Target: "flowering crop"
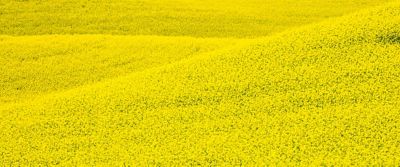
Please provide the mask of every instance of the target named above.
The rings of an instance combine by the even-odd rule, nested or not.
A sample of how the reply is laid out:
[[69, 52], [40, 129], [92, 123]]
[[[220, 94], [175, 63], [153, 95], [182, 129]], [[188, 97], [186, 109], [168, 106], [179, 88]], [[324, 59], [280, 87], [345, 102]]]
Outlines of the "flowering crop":
[[130, 36], [84, 35], [73, 36], [69, 35], [47, 35], [45, 36], [14, 37], [4, 36], [0, 36], [0, 44], [2, 47], [2, 52], [0, 52], [0, 83], [2, 88], [0, 91], [0, 102], [14, 102], [36, 97], [36, 96], [72, 88], [108, 79], [116, 78], [123, 75], [156, 67], [203, 53], [230, 46], [236, 43], [240, 39], [219, 39], [215, 38], [205, 39], [199, 39], [187, 37]]
[[329, 17], [336, 17], [359, 9], [384, 3], [392, 0], [265, 0], [39, 0], [0, 0], [0, 34], [21, 35], [64, 34], [107, 34], [130, 35], [156, 35], [179, 36], [214, 37], [257, 37], [272, 34], [293, 27], [323, 20]]
[[[219, 166], [261, 166], [265, 165], [284, 166], [400, 166], [400, 42], [400, 3], [394, 2], [385, 5], [364, 10], [355, 13], [292, 29], [268, 36], [250, 40], [236, 39], [207, 39], [169, 38], [177, 40], [170, 45], [167, 41], [157, 40], [137, 46], [129, 43], [136, 40], [141, 41], [148, 38], [83, 36], [52, 36], [27, 38], [27, 41], [41, 39], [49, 42], [53, 38], [68, 38], [60, 41], [73, 45], [87, 45], [88, 51], [77, 51], [76, 55], [69, 56], [64, 60], [73, 61], [81, 59], [87, 61], [97, 53], [101, 56], [84, 67], [72, 62], [70, 68], [56, 67], [49, 71], [52, 82], [41, 82], [33, 89], [46, 93], [29, 100], [0, 103], [0, 163], [10, 165], [50, 165], [77, 166], [81, 165], [112, 166], [181, 166], [202, 165]], [[42, 45], [33, 46], [31, 51], [19, 50], [10, 46], [30, 46], [29, 42], [13, 45], [21, 37], [2, 37], [0, 42], [6, 43], [1, 61], [11, 59], [15, 62], [24, 54], [26, 59], [34, 59], [36, 54], [29, 54]], [[48, 56], [54, 56], [61, 51], [69, 52], [78, 46], [67, 46], [52, 40], [56, 43], [44, 42], [42, 50], [50, 50]], [[150, 57], [155, 53], [155, 58], [145, 57], [136, 67], [135, 63], [126, 68], [119, 69], [112, 64], [125, 60], [124, 56], [134, 59], [142, 54], [136, 54], [135, 49]], [[64, 70], [72, 70], [67, 73], [81, 75], [73, 79], [61, 75], [67, 82], [86, 77], [70, 87], [61, 85], [55, 77]], [[104, 67], [102, 71], [91, 73], [91, 69], [101, 66], [103, 57], [111, 67]], [[20, 93], [11, 85], [6, 92], [14, 90], [17, 98], [29, 98]], [[13, 70], [6, 70], [3, 76], [11, 77]], [[51, 92], [45, 85], [57, 87], [57, 91]], [[163, 57], [163, 53], [170, 55], [179, 53], [178, 57]], [[45, 80], [46, 70], [37, 72]], [[28, 80], [35, 81], [34, 75], [26, 75]], [[191, 51], [194, 47], [199, 48], [194, 57]], [[124, 57], [116, 57], [116, 61], [107, 59], [120, 54]], [[75, 72], [72, 68], [82, 68], [82, 73]], [[89, 82], [97, 78], [102, 78], [100, 82]], [[14, 81], [6, 80], [2, 84]], [[44, 64], [53, 65], [43, 60]]]

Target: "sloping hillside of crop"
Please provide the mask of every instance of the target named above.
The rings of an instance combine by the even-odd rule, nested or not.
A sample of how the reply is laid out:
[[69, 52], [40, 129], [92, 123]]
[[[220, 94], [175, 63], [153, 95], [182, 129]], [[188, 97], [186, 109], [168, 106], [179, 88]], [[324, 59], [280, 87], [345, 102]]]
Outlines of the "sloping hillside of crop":
[[191, 57], [206, 52], [231, 46], [240, 41], [246, 41], [235, 39], [199, 39], [187, 37], [168, 37], [146, 36], [121, 36], [99, 35], [48, 35], [46, 36], [21, 36], [17, 37], [5, 36], [0, 36], [0, 102], [14, 102], [24, 100], [31, 99], [37, 96], [57, 91], [64, 90], [116, 77], [143, 70], [160, 66]]
[[400, 88], [400, 3], [392, 3], [387, 5], [313, 25], [306, 26], [249, 42], [244, 42], [228, 50], [215, 51], [167, 65], [138, 72], [122, 77], [43, 96], [36, 100], [17, 104], [2, 105], [0, 113], [0, 159], [2, 164], [12, 164], [113, 165], [251, 165], [273, 164], [278, 165], [381, 165], [394, 166], [399, 165], [400, 145]]
[[335, 17], [367, 7], [381, 4], [391, 0], [271, 0], [154, 0], [39, 0], [0, 0], [0, 34], [19, 35], [62, 34], [108, 34], [131, 35], [156, 35], [179, 36], [214, 37], [257, 37], [267, 35], [297, 26], [319, 21], [331, 17]]

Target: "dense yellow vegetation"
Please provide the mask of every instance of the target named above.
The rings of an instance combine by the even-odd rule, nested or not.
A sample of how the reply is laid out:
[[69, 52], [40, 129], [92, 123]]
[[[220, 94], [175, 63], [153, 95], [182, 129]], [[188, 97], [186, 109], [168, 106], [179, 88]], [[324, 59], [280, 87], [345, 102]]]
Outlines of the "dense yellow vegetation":
[[256, 37], [266, 35], [293, 27], [322, 20], [331, 17], [340, 16], [359, 9], [384, 3], [392, 0], [0, 0], [0, 34], [25, 35], [52, 34], [112, 34], [135, 35], [154, 35], [212, 37]]
[[19, 101], [56, 91], [59, 91], [116, 77], [134, 72], [156, 67], [176, 61], [189, 58], [202, 53], [224, 48], [233, 45], [239, 41], [246, 41], [237, 39], [219, 39], [215, 38], [203, 39], [199, 39], [188, 37], [168, 37], [144, 36], [79, 35], [75, 36], [67, 35], [47, 35], [45, 36], [24, 36], [20, 37], [0, 36], [0, 44], [2, 47], [2, 52], [0, 52], [0, 85], [2, 88], [0, 91], [0, 102], [12, 102]]
[[[86, 35], [0, 36], [1, 89], [0, 118], [0, 163], [10, 165], [34, 165], [159, 166], [187, 166], [191, 165], [218, 166], [259, 166], [263, 165], [284, 166], [400, 166], [400, 64], [400, 3], [392, 2], [335, 18], [329, 18], [323, 21], [285, 30], [276, 34], [254, 39], [171, 37], [138, 36]], [[248, 36], [248, 32], [235, 29], [235, 36], [230, 31], [217, 35], [231, 37]], [[248, 5], [260, 8], [261, 1], [249, 1]], [[333, 6], [327, 8], [314, 16], [323, 16], [327, 9], [333, 12]], [[211, 27], [209, 37], [220, 30], [215, 27]], [[294, 5], [300, 12], [311, 12], [300, 6]], [[223, 10], [222, 3], [209, 7]], [[260, 36], [262, 29], [256, 29], [254, 36]], [[193, 36], [207, 30], [200, 27], [201, 31], [194, 31]], [[55, 26], [45, 31], [61, 31]], [[104, 28], [92, 29], [83, 27], [83, 29], [99, 31]], [[33, 29], [26, 29], [27, 34], [34, 33]], [[342, 1], [325, 1], [329, 4]], [[282, 4], [278, 10], [284, 11]], [[154, 1], [155, 4], [167, 1]], [[182, 3], [190, 1], [175, 0]], [[228, 4], [226, 11], [231, 9]], [[304, 5], [311, 1], [304, 1]]]

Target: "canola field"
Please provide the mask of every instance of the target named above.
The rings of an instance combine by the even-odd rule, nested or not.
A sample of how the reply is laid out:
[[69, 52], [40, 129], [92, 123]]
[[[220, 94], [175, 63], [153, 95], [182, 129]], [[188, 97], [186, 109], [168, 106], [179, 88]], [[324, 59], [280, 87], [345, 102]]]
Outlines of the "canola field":
[[400, 166], [400, 2], [393, 0], [326, 0], [223, 0], [219, 1], [167, 0], [40, 0], [0, 0], [0, 164], [4, 166]]

